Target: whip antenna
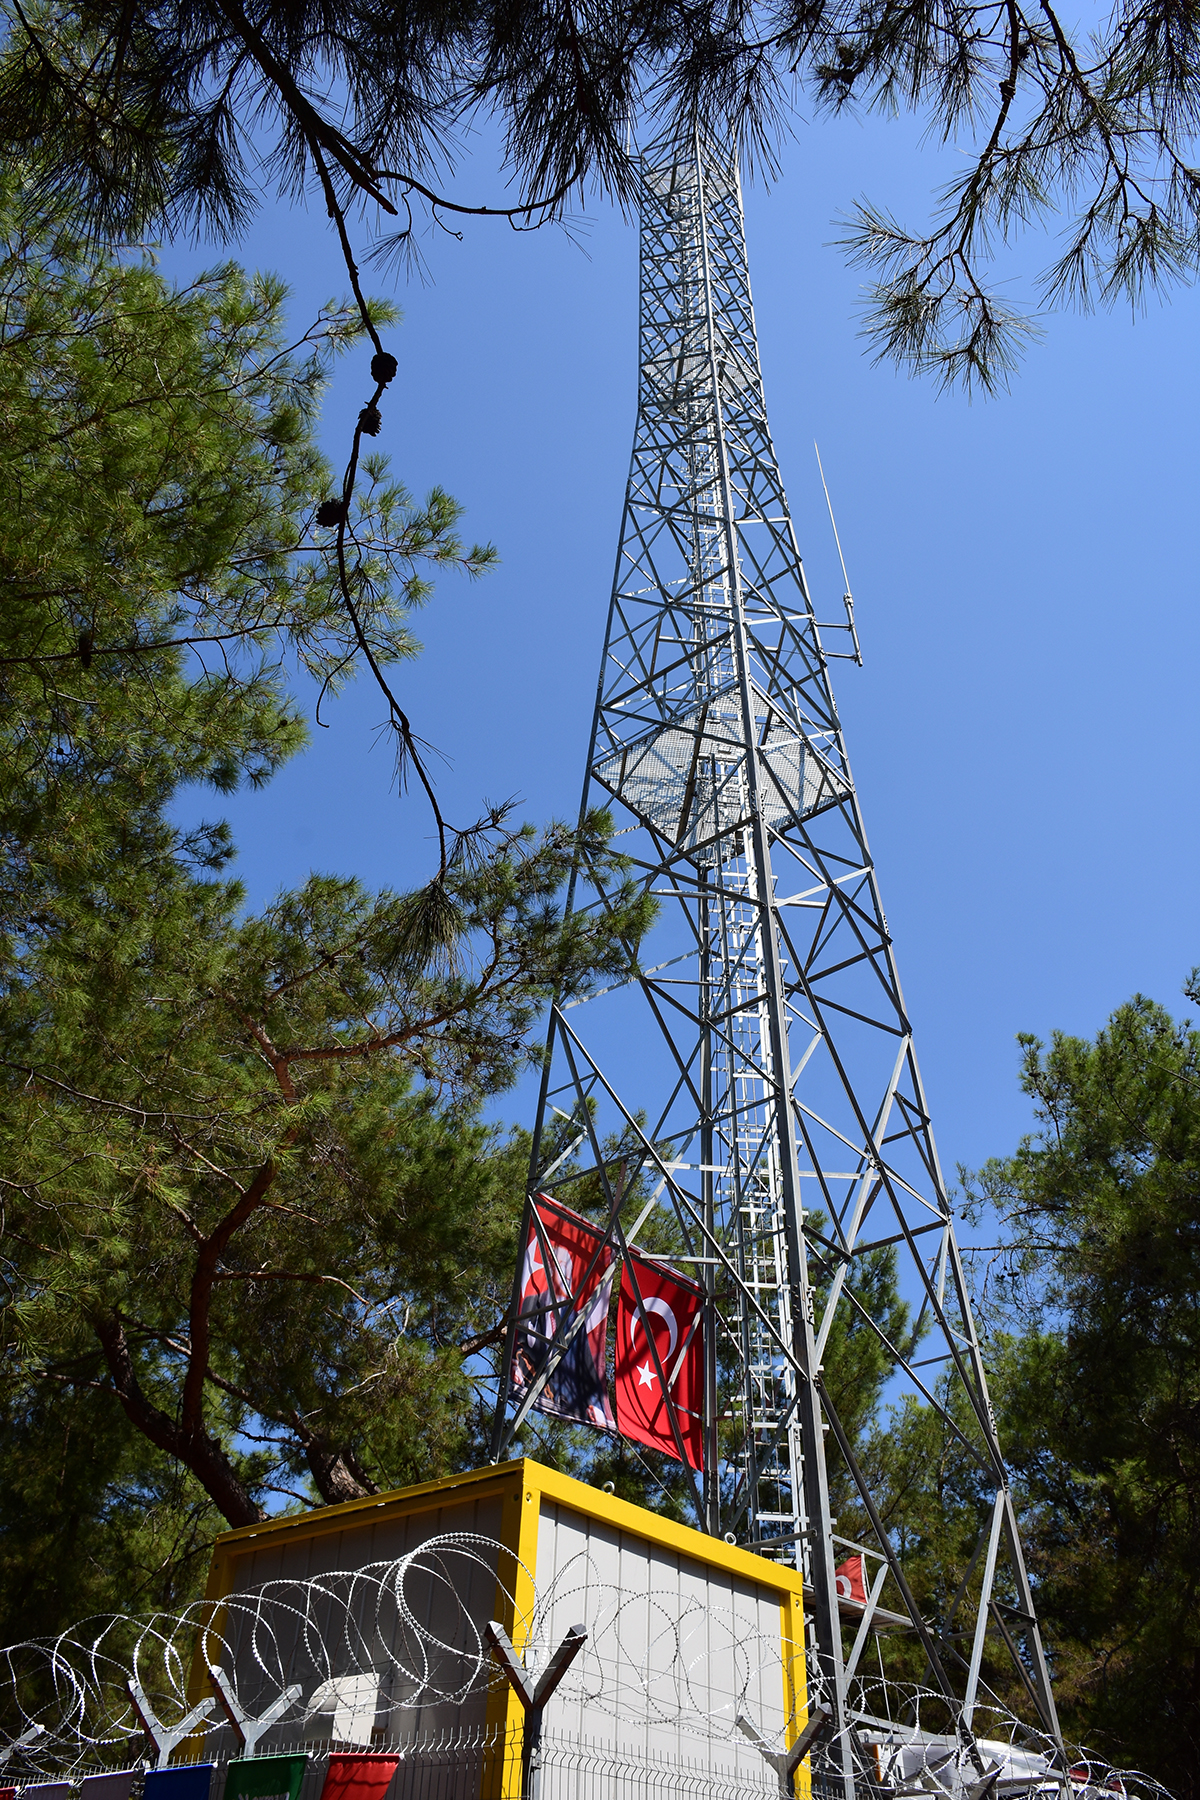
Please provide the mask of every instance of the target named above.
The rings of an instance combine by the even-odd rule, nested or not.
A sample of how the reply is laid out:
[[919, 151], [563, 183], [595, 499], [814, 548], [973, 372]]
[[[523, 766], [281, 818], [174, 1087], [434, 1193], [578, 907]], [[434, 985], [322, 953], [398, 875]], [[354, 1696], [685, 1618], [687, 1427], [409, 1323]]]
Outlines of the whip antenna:
[[844, 590], [843, 598], [847, 619], [847, 625], [853, 644], [853, 659], [858, 667], [862, 667], [862, 655], [854, 620], [853, 599], [831, 500], [820, 457], [819, 448], [814, 439], [814, 448], [843, 576]]

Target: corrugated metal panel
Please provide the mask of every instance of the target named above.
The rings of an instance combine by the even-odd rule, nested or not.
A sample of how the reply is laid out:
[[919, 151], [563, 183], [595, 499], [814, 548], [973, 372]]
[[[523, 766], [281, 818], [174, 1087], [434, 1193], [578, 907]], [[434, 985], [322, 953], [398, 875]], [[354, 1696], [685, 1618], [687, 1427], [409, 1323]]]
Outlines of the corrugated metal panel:
[[[321, 1680], [375, 1666], [380, 1675], [379, 1718], [390, 1739], [406, 1742], [417, 1736], [485, 1724], [488, 1696], [478, 1685], [466, 1699], [437, 1697], [461, 1686], [464, 1664], [459, 1652], [473, 1657], [481, 1631], [496, 1610], [496, 1541], [501, 1535], [502, 1499], [495, 1494], [442, 1504], [375, 1521], [358, 1511], [342, 1528], [292, 1536], [272, 1531], [260, 1548], [241, 1538], [226, 1593], [230, 1597], [270, 1582], [293, 1582], [395, 1561], [445, 1533], [470, 1533], [486, 1540], [470, 1557], [447, 1555], [439, 1568], [419, 1566], [407, 1574], [403, 1596], [417, 1629], [404, 1619], [392, 1600], [363, 1582], [353, 1589], [348, 1611], [334, 1592], [310, 1605], [307, 1629], [281, 1605], [270, 1610], [271, 1643], [253, 1641], [235, 1606], [228, 1610], [226, 1624], [242, 1703], [252, 1712], [290, 1682], [300, 1682], [306, 1699]], [[295, 1714], [263, 1741], [266, 1750], [296, 1733]], [[414, 1706], [406, 1703], [424, 1684], [434, 1692]]]
[[703, 1563], [645, 1536], [604, 1523], [547, 1498], [542, 1505], [537, 1559], [538, 1635], [544, 1660], [574, 1623], [586, 1624], [591, 1640], [551, 1710], [555, 1736], [611, 1746], [623, 1755], [685, 1756], [689, 1764], [705, 1758], [712, 1772], [761, 1782], [764, 1766], [758, 1753], [734, 1728], [738, 1712], [745, 1712], [765, 1735], [782, 1742], [785, 1722], [779, 1593]]
[[[494, 1538], [499, 1535], [502, 1501], [497, 1495], [440, 1503], [432, 1497], [427, 1509], [372, 1520], [369, 1512], [354, 1511], [342, 1529], [291, 1535], [265, 1529], [262, 1548], [251, 1547], [255, 1540], [239, 1536], [234, 1545], [237, 1551], [232, 1592], [278, 1578], [300, 1579], [337, 1570], [361, 1568], [372, 1562], [392, 1560], [408, 1553], [432, 1537], [446, 1532], [467, 1531]], [[389, 1503], [380, 1500], [377, 1507], [383, 1512]]]

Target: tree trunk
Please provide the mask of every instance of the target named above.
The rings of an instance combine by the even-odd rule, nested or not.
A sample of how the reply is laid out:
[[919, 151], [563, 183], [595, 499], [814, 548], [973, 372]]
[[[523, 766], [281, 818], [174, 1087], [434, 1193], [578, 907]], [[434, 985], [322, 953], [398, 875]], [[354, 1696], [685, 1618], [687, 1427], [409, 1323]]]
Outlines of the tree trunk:
[[202, 1428], [189, 1433], [149, 1400], [140, 1385], [119, 1314], [94, 1315], [91, 1323], [102, 1348], [116, 1394], [132, 1423], [153, 1443], [185, 1465], [202, 1485], [232, 1528], [258, 1522], [267, 1516], [252, 1499], [221, 1444]]
[[305, 1457], [314, 1482], [325, 1503], [331, 1505], [369, 1496], [379, 1491], [349, 1451], [334, 1449], [312, 1433], [304, 1442]]

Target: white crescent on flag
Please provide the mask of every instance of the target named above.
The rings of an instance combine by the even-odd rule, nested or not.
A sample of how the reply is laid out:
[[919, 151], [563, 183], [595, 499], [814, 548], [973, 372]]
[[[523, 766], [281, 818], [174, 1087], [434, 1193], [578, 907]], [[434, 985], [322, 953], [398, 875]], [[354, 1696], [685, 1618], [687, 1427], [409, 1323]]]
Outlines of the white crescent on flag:
[[[678, 1341], [678, 1327], [675, 1312], [668, 1302], [660, 1296], [649, 1295], [643, 1298], [642, 1305], [645, 1313], [653, 1313], [663, 1318], [667, 1324], [669, 1335], [669, 1345], [665, 1362], [673, 1355]], [[636, 1333], [642, 1319], [635, 1310], [630, 1319], [629, 1335], [631, 1351], [636, 1352]]]

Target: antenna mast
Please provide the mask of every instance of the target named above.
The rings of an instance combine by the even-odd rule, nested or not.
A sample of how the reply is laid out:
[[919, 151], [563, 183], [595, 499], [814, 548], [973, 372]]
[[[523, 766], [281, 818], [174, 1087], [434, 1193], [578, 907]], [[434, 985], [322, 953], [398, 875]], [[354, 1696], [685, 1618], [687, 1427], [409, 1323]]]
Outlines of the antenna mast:
[[814, 449], [843, 577], [843, 601], [846, 613], [847, 626], [853, 646], [852, 658], [858, 667], [862, 667], [862, 656], [854, 619], [853, 598], [839, 535], [818, 446], [814, 439]]

